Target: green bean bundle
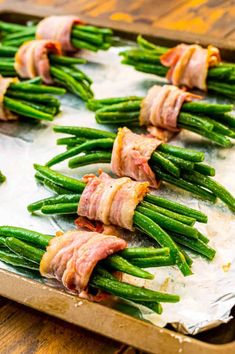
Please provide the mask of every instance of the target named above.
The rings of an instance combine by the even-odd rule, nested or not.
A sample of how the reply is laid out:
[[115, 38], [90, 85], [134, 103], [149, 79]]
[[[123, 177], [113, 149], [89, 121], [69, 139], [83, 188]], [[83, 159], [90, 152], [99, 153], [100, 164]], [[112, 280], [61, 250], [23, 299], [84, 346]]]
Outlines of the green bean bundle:
[[[85, 101], [93, 97], [93, 93], [91, 89], [92, 80], [82, 71], [76, 65], [87, 63], [85, 59], [60, 55], [51, 54], [49, 55], [50, 69], [50, 74], [52, 79], [54, 83], [70, 92]], [[18, 48], [16, 47], [9, 47], [1, 45], [0, 48], [0, 74], [5, 77], [14, 77], [18, 75], [15, 69], [15, 56], [17, 52]], [[18, 98], [23, 100], [27, 100], [30, 93], [30, 89], [26, 89], [22, 90], [18, 88], [17, 92], [11, 92], [11, 97]], [[48, 91], [51, 89], [48, 87]]]
[[[187, 248], [193, 249], [191, 242], [196, 245], [201, 244], [202, 248], [199, 247], [197, 253], [211, 260], [215, 256], [215, 251], [208, 244], [209, 240], [196, 229], [192, 226], [196, 221], [203, 222], [207, 222], [207, 217], [199, 211], [187, 207], [169, 200], [149, 194], [147, 194], [144, 199], [137, 207], [134, 214], [133, 225], [158, 243], [161, 247], [169, 247], [171, 256], [183, 274], [187, 275], [191, 274], [191, 270], [187, 260], [181, 249], [167, 233], [169, 231], [175, 232], [189, 239], [188, 246], [183, 246]], [[34, 165], [37, 172], [35, 176], [38, 181], [57, 194], [56, 195], [33, 203], [28, 206], [28, 211], [32, 213], [39, 211], [45, 215], [76, 214], [81, 194], [85, 187], [85, 183], [79, 180], [65, 176], [44, 166]], [[148, 264], [153, 264], [150, 259]]]
[[[39, 120], [43, 120], [52, 121], [57, 114], [59, 113], [60, 109], [60, 104], [59, 100], [52, 95], [62, 95], [66, 93], [65, 89], [57, 87], [51, 86], [46, 86], [41, 84], [40, 78], [36, 78], [33, 80], [23, 81], [15, 83], [11, 83], [3, 97], [3, 103], [2, 101], [3, 108], [5, 108], [11, 112], [16, 114], [20, 116], [31, 118]], [[5, 120], [4, 117], [0, 117]]]
[[[153, 275], [145, 270], [141, 269], [148, 266], [144, 266], [144, 263], [150, 264], [149, 259], [158, 259], [158, 266], [173, 264], [172, 260], [169, 255], [169, 248], [127, 248], [108, 257], [103, 261], [99, 261], [95, 268], [89, 281], [89, 288], [100, 290], [147, 307], [158, 313], [162, 313], [162, 307], [160, 302], [179, 302], [179, 296], [171, 294], [163, 293], [132, 285], [128, 283], [119, 281], [112, 273], [112, 271], [117, 271], [141, 278], [148, 279], [153, 279]], [[18, 227], [8, 226], [0, 226], [0, 260], [13, 266], [34, 271], [39, 271], [39, 266], [43, 256], [49, 243], [54, 237], [37, 232]], [[142, 268], [136, 264], [143, 262]]]
[[[158, 179], [181, 188], [190, 192], [197, 197], [214, 203], [218, 197], [233, 211], [235, 211], [235, 199], [224, 187], [210, 177], [215, 176], [215, 168], [203, 163], [204, 157], [204, 153], [190, 150], [167, 144], [162, 143], [152, 155], [150, 160], [150, 164]], [[53, 126], [54, 132], [66, 133], [71, 135], [67, 138], [61, 138], [57, 140], [57, 144], [62, 144], [67, 145], [67, 150], [48, 161], [46, 165], [50, 167], [69, 158], [68, 166], [72, 169], [86, 165], [98, 163], [110, 163], [112, 154], [112, 150], [116, 134], [91, 128], [63, 126]]]
[[[137, 70], [143, 72], [154, 74], [158, 76], [165, 77], [167, 73], [169, 68], [162, 65], [160, 59], [161, 55], [165, 54], [169, 49], [169, 48], [154, 45], [154, 44], [144, 39], [140, 36], [138, 36], [137, 41], [138, 47], [120, 53], [123, 57], [122, 63], [133, 66]], [[234, 64], [222, 62], [222, 63], [216, 66], [209, 68], [207, 78], [207, 87], [209, 92], [214, 92], [219, 95], [234, 99], [235, 97], [235, 68]]]
[[[232, 105], [209, 103], [202, 101], [192, 101], [183, 104], [177, 119], [177, 128], [187, 130], [198, 134], [223, 147], [228, 148], [233, 147], [230, 138], [235, 139], [235, 118], [231, 115]], [[122, 97], [102, 99], [90, 99], [87, 104], [88, 109], [96, 112], [95, 117], [98, 124], [110, 124], [114, 125], [118, 124], [125, 125], [139, 125], [140, 121], [140, 116], [141, 104], [144, 98], [135, 96], [128, 97]]]
[[[107, 50], [112, 44], [113, 30], [106, 28], [102, 28], [91, 26], [82, 23], [80, 24], [76, 24], [72, 27], [71, 38], [71, 43], [75, 49], [84, 49], [96, 52], [99, 50]], [[3, 45], [17, 47], [27, 41], [35, 39], [35, 36], [37, 28], [36, 24], [29, 26], [21, 25], [0, 21], [0, 32], [2, 36]]]

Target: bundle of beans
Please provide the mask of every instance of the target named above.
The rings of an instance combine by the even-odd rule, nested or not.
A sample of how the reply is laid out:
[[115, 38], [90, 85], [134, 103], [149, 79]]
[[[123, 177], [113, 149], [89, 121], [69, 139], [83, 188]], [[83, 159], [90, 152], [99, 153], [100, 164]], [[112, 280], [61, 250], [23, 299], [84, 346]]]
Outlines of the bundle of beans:
[[[92, 220], [97, 220], [107, 224], [114, 223], [118, 226], [124, 226], [129, 229], [137, 228], [154, 240], [162, 247], [169, 247], [171, 257], [185, 276], [191, 274], [190, 266], [192, 262], [190, 258], [183, 248], [187, 248], [210, 260], [214, 258], [215, 252], [208, 244], [209, 240], [195, 228], [193, 226], [196, 221], [206, 223], [208, 218], [201, 212], [190, 208], [183, 205], [155, 195], [148, 193], [148, 183], [144, 182], [134, 182], [128, 178], [112, 179], [107, 175], [103, 173], [100, 177], [91, 176], [91, 183], [87, 183], [61, 174], [45, 166], [35, 165], [36, 173], [35, 177], [43, 185], [56, 193], [56, 195], [33, 203], [28, 206], [29, 212], [33, 213], [39, 211], [44, 215], [75, 214], [77, 213]], [[103, 204], [98, 207], [98, 201], [93, 203], [94, 208], [87, 207], [92, 210], [92, 215], [86, 215], [85, 212], [79, 209], [83, 205], [90, 205], [83, 197], [90, 196], [91, 186], [103, 186], [103, 182], [107, 182], [108, 187], [104, 185], [104, 191], [111, 192], [109, 203], [104, 201], [104, 209]], [[120, 204], [118, 196], [123, 196], [129, 198], [128, 201]], [[148, 266], [157, 266], [158, 262], [156, 263], [154, 259], [149, 259]], [[110, 209], [110, 200], [113, 200], [112, 204], [117, 206]], [[117, 186], [122, 187], [117, 195], [116, 194]], [[106, 217], [111, 209], [113, 210], [110, 217]], [[124, 220], [127, 216], [128, 221]], [[95, 199], [95, 193], [93, 195]]]
[[[69, 292], [84, 298], [94, 301], [102, 301], [108, 293], [144, 306], [149, 308], [156, 313], [162, 313], [162, 309], [161, 302], [179, 302], [179, 296], [171, 294], [163, 293], [151, 290], [121, 281], [121, 275], [125, 273], [139, 278], [150, 279], [155, 278], [152, 274], [144, 270], [146, 260], [148, 261], [149, 257], [159, 259], [165, 259], [170, 263], [168, 248], [127, 248], [127, 244], [124, 240], [113, 235], [109, 235], [95, 232], [72, 230], [64, 233], [60, 232], [54, 237], [30, 230], [11, 226], [0, 226], [0, 260], [13, 266], [34, 271], [39, 271], [43, 277], [56, 279]], [[118, 271], [117, 276], [114, 271]]]
[[48, 40], [35, 40], [24, 43], [19, 47], [21, 48], [13, 47], [0, 46], [0, 74], [4, 76], [18, 76], [25, 79], [31, 79], [39, 75], [45, 84], [57, 84], [58, 86], [65, 87], [70, 92], [79, 97], [85, 101], [93, 97], [93, 93], [91, 89], [92, 80], [82, 71], [74, 65], [83, 64], [87, 61], [76, 57], [63, 56], [61, 46], [59, 42]]
[[189, 45], [181, 44], [171, 49], [163, 47], [157, 46], [138, 36], [137, 41], [138, 47], [133, 49], [127, 50], [121, 53], [124, 58], [121, 63], [133, 66], [136, 70], [167, 78], [169, 82], [173, 83], [174, 85], [185, 86], [189, 88], [198, 88], [204, 91], [215, 92], [219, 95], [222, 95], [231, 98], [235, 98], [235, 66], [231, 63], [220, 62], [219, 50], [211, 45], [206, 50], [197, 45]]
[[132, 132], [127, 128], [120, 128], [118, 134], [91, 128], [64, 126], [53, 126], [54, 132], [69, 134], [69, 137], [57, 139], [57, 145], [67, 145], [67, 150], [52, 158], [46, 165], [51, 166], [70, 158], [68, 165], [71, 169], [91, 164], [108, 163], [112, 162], [112, 172], [119, 176], [128, 176], [136, 180], [143, 181], [148, 181], [153, 188], [158, 188], [160, 180], [181, 188], [190, 192], [198, 198], [214, 203], [218, 197], [233, 211], [235, 211], [235, 198], [221, 185], [212, 178], [215, 174], [214, 168], [202, 162], [205, 158], [204, 153], [186, 149], [164, 143], [154, 138], [136, 134]]
[[6, 121], [15, 120], [20, 116], [42, 120], [52, 121], [54, 117], [59, 111], [60, 107], [60, 103], [58, 99], [51, 95], [63, 95], [66, 91], [62, 88], [51, 86], [46, 86], [41, 84], [41, 79], [37, 78], [27, 81], [20, 81], [16, 78], [8, 78], [0, 77], [0, 120]]
[[210, 103], [203, 101], [195, 101], [196, 96], [170, 85], [159, 86], [155, 85], [148, 92], [145, 98], [133, 96], [102, 99], [92, 99], [88, 101], [87, 107], [91, 110], [96, 112], [96, 121], [101, 124], [114, 124], [137, 125], [146, 126], [150, 134], [162, 140], [168, 140], [174, 134], [183, 129], [196, 133], [223, 147], [229, 148], [233, 145], [229, 138], [235, 138], [235, 118], [231, 115], [232, 105]]
[[80, 49], [86, 49], [91, 51], [106, 50], [111, 46], [113, 33], [111, 29], [94, 27], [85, 24], [76, 16], [65, 15], [67, 16], [49, 16], [42, 20], [36, 25], [35, 24], [27, 26], [0, 21], [0, 31], [2, 34], [3, 46], [11, 46], [18, 47], [27, 41], [35, 39], [46, 39], [59, 41], [61, 43], [63, 51], [72, 51]]

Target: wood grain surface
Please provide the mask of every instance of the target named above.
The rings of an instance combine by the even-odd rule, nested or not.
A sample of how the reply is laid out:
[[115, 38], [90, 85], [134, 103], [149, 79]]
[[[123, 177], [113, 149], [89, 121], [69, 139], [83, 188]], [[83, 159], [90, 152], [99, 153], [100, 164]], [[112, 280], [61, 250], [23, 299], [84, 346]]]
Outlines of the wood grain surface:
[[[235, 49], [235, 0], [78, 0], [0, 0], [0, 8], [10, 12], [18, 12], [41, 16], [54, 13], [62, 14], [67, 13], [79, 14], [87, 22], [103, 26], [109, 26], [119, 30], [146, 34], [165, 39], [178, 40], [199, 41], [206, 44], [210, 42], [223, 48]], [[40, 354], [65, 354], [109, 354], [113, 353], [126, 354], [138, 354], [138, 351], [111, 340], [33, 310], [0, 297], [0, 354], [29, 354], [33, 353]], [[232, 331], [227, 331], [230, 336], [229, 340], [234, 340], [234, 325]], [[200, 338], [206, 337], [206, 332]], [[220, 333], [218, 328], [218, 338]]]
[[38, 354], [89, 354], [112, 354], [117, 353], [124, 354], [137, 354], [137, 351], [129, 347], [120, 345], [121, 344], [88, 331], [69, 324], [21, 305], [0, 297], [0, 354], [29, 354], [33, 353]]

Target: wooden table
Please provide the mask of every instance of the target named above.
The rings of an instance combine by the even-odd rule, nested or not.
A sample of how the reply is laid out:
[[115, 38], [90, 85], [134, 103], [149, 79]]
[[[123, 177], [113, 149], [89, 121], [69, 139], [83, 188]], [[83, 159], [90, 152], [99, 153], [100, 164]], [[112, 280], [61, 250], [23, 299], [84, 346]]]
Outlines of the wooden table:
[[[76, 13], [89, 22], [104, 26], [110, 26], [120, 30], [126, 30], [155, 35], [156, 37], [169, 38], [173, 40], [182, 38], [191, 41], [199, 40], [206, 43], [209, 41], [235, 49], [235, 2], [231, 0], [176, 0], [134, 0], [82, 0], [78, 1], [68, 0], [0, 0], [1, 6], [11, 11], [25, 12], [37, 15], [45, 15], [49, 13]], [[118, 343], [51, 317], [4, 299], [0, 297], [0, 354], [35, 353], [39, 354], [46, 353], [96, 354], [123, 353], [133, 354], [139, 352]]]
[[39, 354], [66, 354], [111, 354], [115, 353], [126, 354], [137, 354], [136, 350], [96, 334], [69, 324], [62, 321], [6, 299], [0, 297], [0, 354], [24, 354], [28, 353]]

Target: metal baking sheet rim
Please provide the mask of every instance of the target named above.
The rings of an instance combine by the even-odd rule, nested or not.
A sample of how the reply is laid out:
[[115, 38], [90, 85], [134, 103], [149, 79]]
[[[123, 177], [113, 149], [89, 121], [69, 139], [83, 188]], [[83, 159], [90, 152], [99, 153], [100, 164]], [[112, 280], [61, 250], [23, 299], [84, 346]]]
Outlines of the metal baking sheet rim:
[[[166, 351], [173, 353], [188, 353], [192, 354], [197, 353], [221, 353], [225, 354], [233, 352], [235, 346], [235, 342], [223, 345], [211, 345], [169, 330], [152, 325], [125, 315], [114, 310], [94, 303], [90, 303], [47, 286], [10, 272], [0, 269], [0, 279], [1, 285], [0, 294], [11, 299], [19, 302], [43, 312], [53, 315], [66, 321], [94, 331], [117, 340], [121, 341], [147, 351], [162, 354]], [[99, 321], [98, 326], [94, 321], [93, 315], [94, 311], [98, 314]], [[11, 11], [11, 9], [0, 6], [0, 13]], [[55, 303], [57, 298], [57, 304], [63, 300], [63, 311]], [[49, 12], [45, 11], [37, 12], [37, 16], [42, 16]], [[23, 13], [14, 7], [14, 13]], [[33, 16], [33, 7], [28, 14]], [[29, 293], [28, 288], [31, 293], [30, 297], [24, 295]], [[136, 336], [137, 330], [142, 336]], [[81, 302], [83, 306], [80, 306]]]
[[[223, 345], [211, 345], [178, 333], [152, 325], [148, 323], [123, 314], [104, 306], [81, 299], [45, 285], [10, 272], [5, 270], [0, 269], [0, 281], [1, 285], [0, 294], [3, 296], [19, 302], [30, 307], [54, 316], [73, 324], [80, 326], [111, 338], [128, 344], [151, 353], [159, 354], [168, 353], [174, 354], [178, 353], [187, 354], [187, 353], [194, 354], [200, 353], [213, 354], [217, 353], [228, 354], [232, 353], [235, 348], [235, 342]], [[94, 322], [94, 314], [99, 320]], [[139, 333], [138, 337], [135, 333]]]
[[[156, 27], [155, 31], [154, 33], [150, 32], [148, 26], [138, 24], [140, 33], [153, 40], [157, 40], [159, 45], [174, 45], [183, 41], [189, 43], [195, 42], [206, 46], [210, 44], [206, 38], [207, 36], [183, 31], [182, 32]], [[0, 4], [0, 14], [9, 13], [25, 15], [37, 17], [43, 17], [49, 15], [53, 10], [53, 14], [58, 15], [64, 14], [64, 9], [59, 7], [47, 6], [40, 6], [32, 3], [28, 6], [22, 8], [22, 3], [17, 1], [8, 0], [7, 3]], [[235, 62], [234, 56], [235, 44], [233, 40], [226, 39], [226, 41], [210, 36], [210, 40], [216, 47], [220, 48], [223, 58], [232, 62]], [[111, 27], [118, 34], [125, 35], [132, 38], [138, 34], [135, 29], [135, 24], [117, 22], [115, 27], [115, 22], [111, 20], [107, 22], [107, 26]], [[82, 14], [81, 18], [88, 23], [99, 26], [103, 25], [99, 19]], [[79, 15], [79, 11], [75, 14]]]

